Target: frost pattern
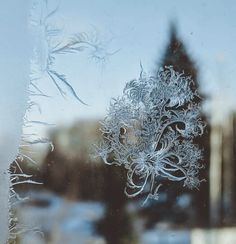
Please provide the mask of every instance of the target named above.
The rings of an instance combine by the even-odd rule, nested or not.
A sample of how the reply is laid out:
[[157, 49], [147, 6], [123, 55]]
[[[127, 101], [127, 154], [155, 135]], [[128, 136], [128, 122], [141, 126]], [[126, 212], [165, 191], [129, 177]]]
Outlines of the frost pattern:
[[[26, 161], [36, 165], [38, 164], [29, 155], [35, 151], [32, 146], [46, 144], [54, 151], [54, 146], [49, 138], [42, 137], [33, 131], [35, 126], [55, 126], [45, 121], [35, 120], [31, 120], [31, 112], [35, 110], [40, 114], [42, 113], [40, 105], [37, 101], [39, 97], [47, 98], [51, 96], [41, 89], [40, 85], [43, 80], [54, 83], [55, 87], [63, 97], [71, 96], [81, 103], [86, 104], [80, 98], [75, 90], [68, 80], [65, 74], [58, 70], [56, 63], [57, 58], [62, 55], [77, 54], [85, 50], [89, 52], [89, 57], [98, 62], [104, 62], [107, 58], [116, 53], [107, 51], [106, 48], [98, 38], [95, 32], [91, 33], [78, 32], [74, 34], [69, 34], [69, 37], [65, 37], [63, 33], [63, 28], [56, 23], [58, 18], [57, 14], [59, 7], [59, 1], [37, 0], [31, 0], [31, 14], [30, 12], [29, 24], [32, 34], [32, 56], [30, 62], [30, 72], [28, 93], [29, 97], [27, 104], [26, 112], [23, 118], [23, 132], [21, 136], [21, 141], [18, 150], [18, 154], [11, 166], [10, 185], [10, 195], [9, 200], [12, 207], [22, 201], [27, 201], [29, 198], [23, 198], [16, 193], [14, 186], [22, 184], [43, 184], [32, 180], [32, 175], [25, 174], [20, 165]], [[17, 219], [12, 217], [14, 216], [10, 211], [9, 226], [9, 239], [14, 241], [18, 235], [28, 231], [34, 231], [38, 228], [31, 228], [24, 226], [19, 226]]]
[[77, 94], [73, 87], [68, 80], [65, 74], [61, 73], [56, 67], [56, 58], [62, 55], [82, 53], [80, 52], [87, 50], [90, 58], [98, 62], [105, 62], [106, 59], [114, 54], [118, 51], [109, 52], [104, 44], [99, 40], [97, 31], [89, 32], [81, 32], [75, 33], [66, 38], [64, 34], [62, 26], [58, 26], [54, 19], [59, 9], [59, 3], [55, 6], [51, 6], [47, 0], [33, 0], [30, 22], [31, 29], [34, 34], [34, 41], [35, 45], [31, 64], [30, 89], [29, 91], [31, 96], [42, 96], [47, 97], [48, 95], [41, 91], [38, 85], [39, 80], [46, 78], [53, 82], [53, 83], [59, 92], [63, 97], [67, 97], [68, 94], [71, 95], [81, 103], [85, 104]]
[[198, 92], [192, 89], [193, 82], [191, 78], [177, 72], [171, 66], [164, 69], [160, 69], [156, 77], [147, 76], [142, 70], [139, 79], [128, 82], [124, 88], [122, 96], [111, 100], [108, 114], [102, 123], [102, 128], [103, 142], [97, 149], [98, 154], [106, 164], [122, 166], [127, 169], [127, 184], [124, 192], [129, 197], [134, 197], [142, 193], [148, 192], [147, 198], [144, 203], [149, 199], [158, 199], [158, 192], [163, 178], [173, 181], [183, 182], [183, 186], [190, 188], [197, 188], [201, 181], [198, 177], [199, 170], [202, 166], [200, 162], [202, 155], [200, 148], [193, 143], [194, 138], [203, 134], [204, 124], [200, 116], [200, 107], [195, 98], [199, 98]]

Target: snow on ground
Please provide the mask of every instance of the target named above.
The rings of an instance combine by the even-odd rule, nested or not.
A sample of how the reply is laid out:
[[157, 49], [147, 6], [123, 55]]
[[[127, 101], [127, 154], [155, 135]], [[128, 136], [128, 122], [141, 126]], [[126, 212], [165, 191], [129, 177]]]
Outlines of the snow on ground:
[[101, 218], [104, 214], [104, 207], [101, 203], [95, 202], [75, 202], [66, 200], [51, 193], [42, 192], [34, 192], [30, 194], [30, 201], [24, 204], [19, 205], [17, 209], [17, 213], [20, 225], [25, 226], [29, 231], [22, 235], [22, 239], [20, 243], [25, 244], [42, 244], [46, 243], [55, 244], [69, 244], [88, 243], [101, 244], [105, 243], [103, 239], [95, 234], [95, 222]]

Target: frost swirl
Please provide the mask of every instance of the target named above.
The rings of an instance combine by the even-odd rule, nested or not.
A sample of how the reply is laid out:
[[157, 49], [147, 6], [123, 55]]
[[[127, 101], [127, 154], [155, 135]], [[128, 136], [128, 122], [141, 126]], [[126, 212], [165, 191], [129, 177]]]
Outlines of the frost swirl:
[[202, 166], [200, 162], [202, 158], [202, 154], [200, 149], [193, 141], [195, 137], [202, 135], [204, 127], [200, 114], [200, 106], [196, 100], [199, 100], [199, 95], [193, 88], [193, 82], [191, 78], [177, 72], [171, 66], [159, 70], [158, 74], [154, 77], [148, 76], [141, 71], [139, 79], [128, 82], [123, 91], [123, 95], [111, 101], [108, 113], [102, 124], [103, 143], [98, 147], [98, 154], [106, 164], [122, 166], [127, 169], [127, 184], [125, 190], [125, 194], [129, 197], [134, 197], [142, 193], [147, 193], [147, 198], [158, 199], [158, 191], [161, 185], [163, 178], [173, 181], [179, 181], [183, 182], [183, 186], [190, 188], [197, 188], [200, 183], [198, 176], [199, 170]]

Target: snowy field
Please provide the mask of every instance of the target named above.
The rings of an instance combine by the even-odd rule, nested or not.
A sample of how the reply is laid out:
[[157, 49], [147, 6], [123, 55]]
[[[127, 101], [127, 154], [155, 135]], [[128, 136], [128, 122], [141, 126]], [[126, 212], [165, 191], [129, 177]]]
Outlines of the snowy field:
[[[104, 216], [105, 209], [104, 205], [98, 202], [76, 202], [66, 200], [52, 193], [46, 192], [33, 192], [30, 194], [30, 201], [18, 205], [17, 210], [17, 215], [21, 226], [25, 227], [28, 231], [21, 235], [20, 244], [83, 244], [104, 244], [106, 243], [103, 237], [97, 235], [95, 229], [95, 223]], [[140, 233], [140, 244], [236, 244], [236, 228], [210, 229], [211, 230], [197, 229], [190, 230], [186, 229], [176, 230], [172, 230], [167, 227], [159, 227]]]

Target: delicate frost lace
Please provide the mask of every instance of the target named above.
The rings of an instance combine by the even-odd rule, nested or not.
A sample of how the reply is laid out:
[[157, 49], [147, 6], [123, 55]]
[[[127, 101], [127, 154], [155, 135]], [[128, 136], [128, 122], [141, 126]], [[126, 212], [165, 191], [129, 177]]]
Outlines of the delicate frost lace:
[[198, 177], [199, 170], [202, 166], [200, 162], [202, 156], [201, 151], [198, 146], [193, 143], [193, 139], [198, 136], [203, 134], [204, 124], [200, 115], [200, 105], [194, 100], [200, 100], [195, 98], [199, 97], [198, 93], [192, 89], [193, 82], [191, 78], [177, 72], [171, 66], [159, 70], [158, 74], [154, 77], [148, 76], [143, 72], [141, 72], [139, 79], [128, 82], [124, 88], [122, 96], [111, 100], [108, 113], [102, 124], [102, 129], [103, 141], [97, 149], [97, 153], [103, 160], [106, 164], [122, 166], [127, 169], [127, 184], [125, 190], [125, 194], [129, 197], [134, 197], [142, 193], [148, 192], [146, 200], [150, 198], [158, 199], [158, 193], [163, 177], [172, 181], [182, 181], [183, 185], [191, 189], [199, 187], [200, 181]]

